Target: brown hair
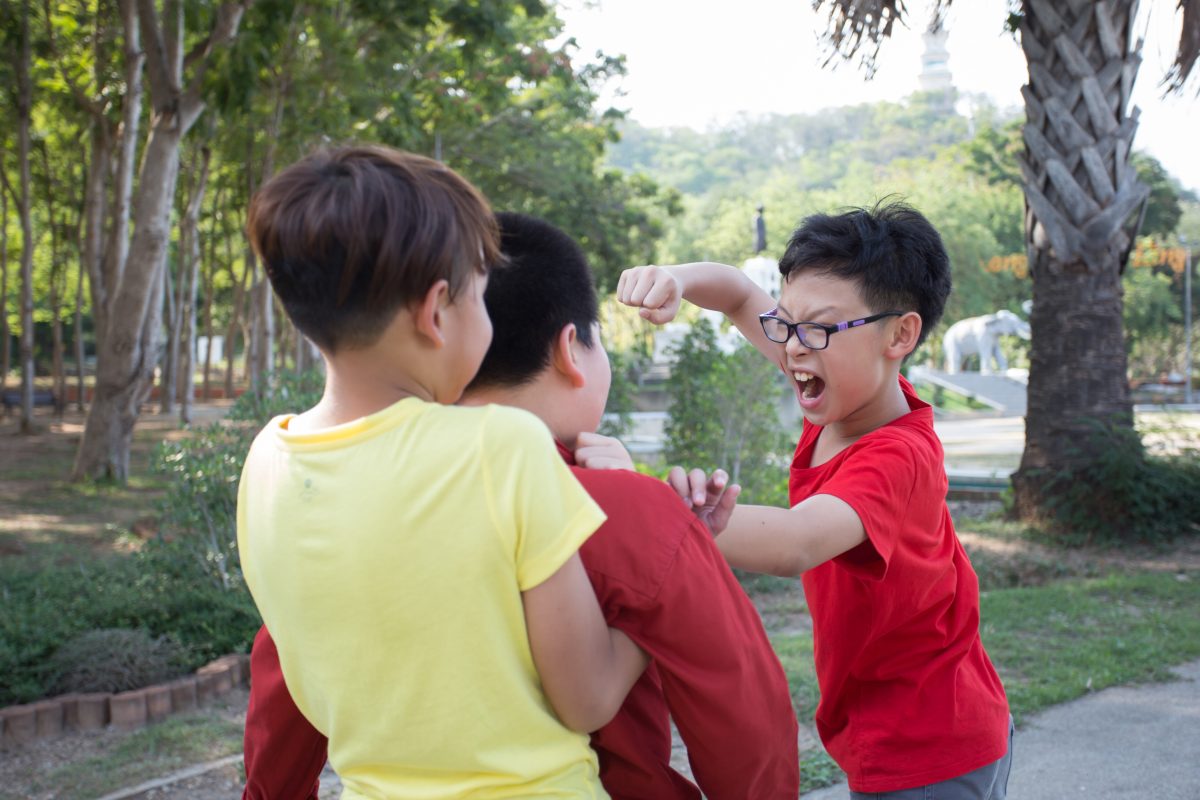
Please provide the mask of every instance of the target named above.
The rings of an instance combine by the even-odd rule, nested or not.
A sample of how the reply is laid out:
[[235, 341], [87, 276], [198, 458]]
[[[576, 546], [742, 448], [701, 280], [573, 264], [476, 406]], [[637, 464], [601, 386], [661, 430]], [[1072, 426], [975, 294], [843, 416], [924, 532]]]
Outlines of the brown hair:
[[278, 173], [257, 192], [250, 204], [247, 225], [248, 238], [264, 264], [270, 283], [295, 326], [325, 352], [373, 344], [401, 307], [422, 299], [436, 280], [447, 279], [452, 299], [473, 272], [483, 272], [501, 260], [498, 231], [488, 203], [476, 188], [444, 164], [425, 157], [380, 146], [346, 146], [318, 150]]

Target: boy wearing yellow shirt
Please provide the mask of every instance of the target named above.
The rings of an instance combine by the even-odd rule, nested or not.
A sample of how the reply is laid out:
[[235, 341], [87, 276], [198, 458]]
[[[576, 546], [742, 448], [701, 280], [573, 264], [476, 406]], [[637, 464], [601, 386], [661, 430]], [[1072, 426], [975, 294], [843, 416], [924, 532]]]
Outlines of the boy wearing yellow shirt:
[[513, 409], [452, 407], [484, 357], [492, 331], [482, 300], [489, 267], [500, 260], [495, 222], [485, 200], [469, 183], [437, 161], [384, 148], [352, 147], [320, 151], [278, 174], [251, 201], [248, 232], [287, 315], [326, 357], [325, 394], [313, 409], [271, 420], [252, 445], [239, 486], [238, 537], [247, 584], [278, 647], [283, 674], [300, 711], [329, 739], [329, 758], [345, 785], [344, 798], [605, 797], [586, 734], [609, 721], [645, 665], [645, 657], [625, 635], [606, 626], [576, 551], [605, 518], [557, 456], [550, 433], [534, 415]]

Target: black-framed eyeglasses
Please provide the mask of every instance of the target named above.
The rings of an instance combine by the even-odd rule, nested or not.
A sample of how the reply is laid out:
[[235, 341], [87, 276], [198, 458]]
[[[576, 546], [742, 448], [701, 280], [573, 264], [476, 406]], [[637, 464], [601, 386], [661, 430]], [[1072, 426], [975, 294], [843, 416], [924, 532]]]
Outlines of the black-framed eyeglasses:
[[883, 312], [862, 318], [830, 325], [812, 322], [788, 322], [776, 316], [778, 309], [758, 316], [764, 333], [770, 341], [785, 344], [794, 333], [801, 344], [811, 350], [820, 350], [828, 347], [829, 337], [836, 332], [858, 327], [892, 316], [901, 316], [905, 312], [893, 311]]

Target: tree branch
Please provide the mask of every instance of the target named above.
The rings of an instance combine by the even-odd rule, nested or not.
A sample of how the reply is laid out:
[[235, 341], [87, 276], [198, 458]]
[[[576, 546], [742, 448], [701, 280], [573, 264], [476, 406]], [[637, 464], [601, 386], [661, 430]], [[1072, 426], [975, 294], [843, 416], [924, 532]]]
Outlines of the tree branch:
[[231, 42], [237, 34], [241, 19], [253, 0], [242, 0], [242, 2], [230, 2], [222, 3], [217, 10], [213, 29], [202, 43], [203, 47], [194, 48], [185, 59], [185, 64], [190, 62], [195, 64], [195, 69], [189, 81], [182, 103], [182, 115], [184, 119], [185, 129], [191, 125], [203, 110], [202, 94], [204, 77], [212, 62], [211, 55], [218, 48]]
[[173, 83], [168, 62], [162, 29], [155, 0], [136, 0], [137, 13], [140, 27], [147, 79], [150, 85], [152, 105], [158, 110], [163, 110], [164, 104], [169, 105], [173, 96]]

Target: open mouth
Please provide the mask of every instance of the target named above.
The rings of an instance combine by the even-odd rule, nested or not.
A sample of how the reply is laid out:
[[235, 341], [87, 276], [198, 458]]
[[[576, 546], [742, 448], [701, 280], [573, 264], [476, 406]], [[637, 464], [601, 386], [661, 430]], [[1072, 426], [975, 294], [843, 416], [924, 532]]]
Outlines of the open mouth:
[[821, 396], [825, 388], [825, 383], [823, 379], [807, 371], [794, 371], [793, 375], [798, 387], [799, 396], [802, 401], [815, 401]]

